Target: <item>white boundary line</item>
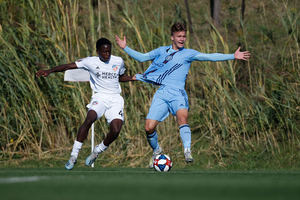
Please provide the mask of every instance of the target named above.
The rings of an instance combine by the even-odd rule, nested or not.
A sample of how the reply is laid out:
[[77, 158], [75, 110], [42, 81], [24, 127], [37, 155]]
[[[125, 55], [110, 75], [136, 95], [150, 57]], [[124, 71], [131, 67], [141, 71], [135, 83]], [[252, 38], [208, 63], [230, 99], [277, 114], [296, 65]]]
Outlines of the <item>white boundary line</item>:
[[50, 179], [50, 177], [44, 176], [29, 176], [27, 177], [12, 177], [4, 178], [0, 178], [0, 183], [14, 183], [29, 182], [33, 182], [38, 181], [44, 179]]

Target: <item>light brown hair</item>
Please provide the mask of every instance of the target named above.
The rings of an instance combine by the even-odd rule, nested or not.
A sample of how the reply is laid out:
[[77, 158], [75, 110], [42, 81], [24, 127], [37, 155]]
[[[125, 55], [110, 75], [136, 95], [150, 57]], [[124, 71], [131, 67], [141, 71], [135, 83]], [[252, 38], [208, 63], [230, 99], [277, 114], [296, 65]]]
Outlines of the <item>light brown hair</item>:
[[172, 36], [174, 32], [185, 31], [186, 33], [187, 30], [186, 25], [182, 23], [178, 22], [174, 24], [173, 24], [171, 28], [171, 34]]

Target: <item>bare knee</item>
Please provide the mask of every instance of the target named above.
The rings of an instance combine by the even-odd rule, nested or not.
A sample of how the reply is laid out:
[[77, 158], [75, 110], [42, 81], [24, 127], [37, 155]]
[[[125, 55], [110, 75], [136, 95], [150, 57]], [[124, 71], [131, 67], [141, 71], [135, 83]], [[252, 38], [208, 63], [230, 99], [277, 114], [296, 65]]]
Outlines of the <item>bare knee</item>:
[[82, 123], [82, 127], [89, 128], [90, 128], [92, 124], [96, 121], [97, 117], [97, 113], [93, 110], [90, 110], [88, 113], [86, 118], [83, 124]]
[[118, 136], [120, 132], [122, 127], [123, 121], [119, 119], [117, 119], [113, 120], [110, 124], [110, 133], [111, 133], [117, 137]]
[[186, 124], [188, 124], [188, 110], [186, 109], [179, 109], [176, 113], [177, 121], [179, 126]]
[[155, 130], [156, 129], [148, 125], [145, 125], [145, 133], [146, 131], [147, 135], [152, 134]]
[[188, 122], [187, 117], [183, 116], [180, 117], [179, 118], [178, 116], [177, 121], [179, 125], [180, 126], [184, 124], [188, 124]]
[[155, 130], [158, 123], [158, 121], [149, 119], [147, 119], [145, 125], [145, 130], [147, 135], [152, 134]]

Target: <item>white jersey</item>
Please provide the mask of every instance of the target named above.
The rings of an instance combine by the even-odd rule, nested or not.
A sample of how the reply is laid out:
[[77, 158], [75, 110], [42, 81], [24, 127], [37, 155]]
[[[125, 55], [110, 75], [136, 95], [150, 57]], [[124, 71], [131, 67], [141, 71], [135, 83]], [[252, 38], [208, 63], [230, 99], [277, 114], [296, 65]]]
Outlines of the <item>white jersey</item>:
[[81, 59], [75, 62], [78, 68], [84, 69], [89, 71], [90, 75], [90, 85], [93, 91], [97, 93], [118, 94], [122, 93], [121, 92], [121, 88], [119, 82], [119, 76], [123, 75], [126, 69], [125, 68], [123, 60], [121, 57], [119, 57], [111, 55], [110, 60], [106, 62], [101, 61], [99, 57], [94, 56]]

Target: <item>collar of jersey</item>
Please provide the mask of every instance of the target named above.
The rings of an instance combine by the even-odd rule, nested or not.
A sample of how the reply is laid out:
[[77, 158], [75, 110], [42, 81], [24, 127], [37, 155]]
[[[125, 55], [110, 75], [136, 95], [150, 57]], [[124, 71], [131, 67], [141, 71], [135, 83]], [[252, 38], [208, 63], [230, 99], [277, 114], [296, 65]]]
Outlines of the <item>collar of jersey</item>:
[[[178, 50], [174, 50], [172, 47], [172, 46], [171, 44], [169, 48], [168, 47], [166, 51], [168, 52], [166, 53], [173, 53], [177, 51], [178, 51]], [[180, 47], [179, 51], [181, 51], [185, 48], [183, 46], [181, 49]]]

